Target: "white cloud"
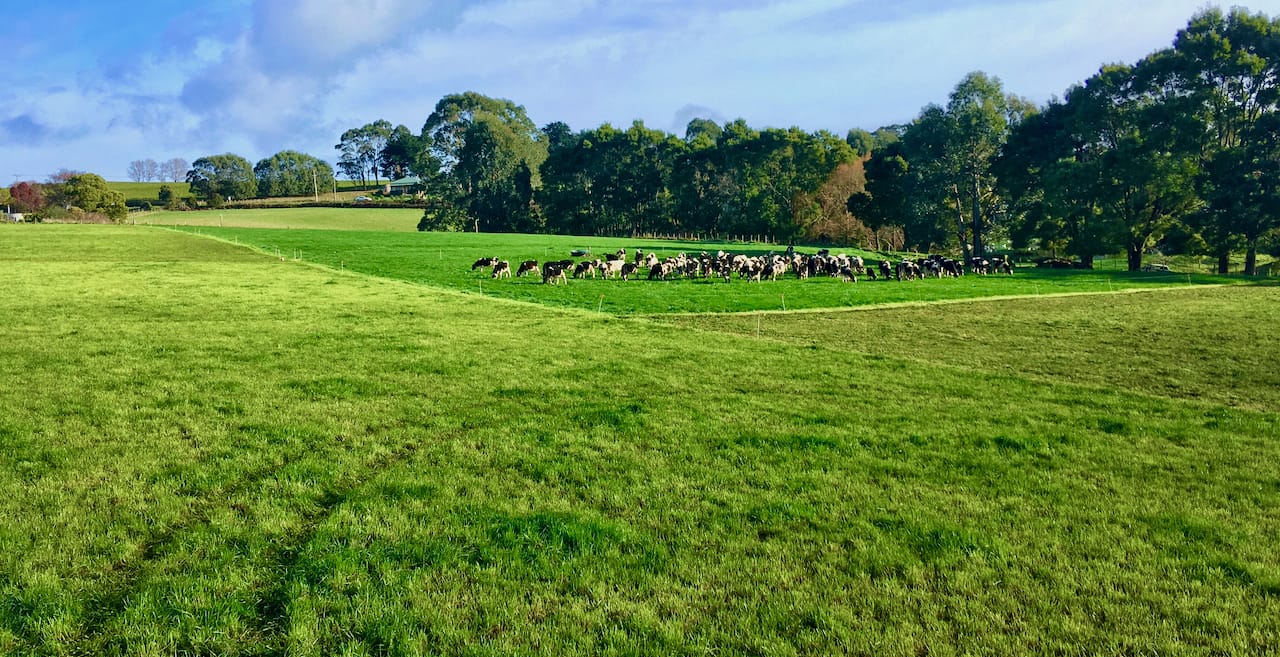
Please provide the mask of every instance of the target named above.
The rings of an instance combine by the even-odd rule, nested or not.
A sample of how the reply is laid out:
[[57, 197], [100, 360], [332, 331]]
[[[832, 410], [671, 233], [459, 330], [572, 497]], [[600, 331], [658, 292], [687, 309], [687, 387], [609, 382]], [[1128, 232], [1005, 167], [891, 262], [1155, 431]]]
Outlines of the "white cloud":
[[[980, 69], [1003, 80], [1006, 90], [1042, 102], [1112, 61], [1130, 62], [1170, 42], [1203, 0], [918, 0], [893, 4], [872, 0], [634, 0], [364, 0], [256, 0], [229, 16], [225, 10], [195, 30], [171, 25], [163, 48], [139, 54], [125, 70], [127, 84], [86, 67], [77, 79], [45, 75], [53, 90], [14, 95], [0, 114], [10, 133], [0, 132], [0, 169], [25, 169], [10, 158], [92, 170], [120, 178], [128, 161], [139, 157], [198, 156], [231, 151], [255, 161], [287, 147], [330, 159], [340, 132], [383, 117], [417, 131], [442, 95], [470, 90], [523, 103], [537, 124], [560, 120], [577, 129], [642, 120], [652, 127], [682, 132], [680, 122], [692, 104], [755, 125], [843, 131], [911, 120], [927, 102], [943, 103], [952, 87], [968, 72]], [[1280, 0], [1267, 0], [1253, 9], [1280, 13]]]

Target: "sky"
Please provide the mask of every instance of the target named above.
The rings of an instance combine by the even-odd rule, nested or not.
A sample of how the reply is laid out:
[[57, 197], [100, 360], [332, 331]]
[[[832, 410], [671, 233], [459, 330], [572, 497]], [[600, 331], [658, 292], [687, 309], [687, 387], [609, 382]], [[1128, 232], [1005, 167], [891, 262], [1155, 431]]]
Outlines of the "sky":
[[[0, 54], [6, 96], [0, 102], [0, 184], [46, 179], [62, 167], [124, 181], [130, 161], [235, 153], [253, 162], [290, 149], [335, 162], [341, 133], [382, 118], [419, 132], [438, 101], [446, 95], [471, 91], [516, 102], [539, 127], [560, 120], [576, 130], [640, 122], [682, 136], [689, 119], [744, 120], [753, 127], [824, 129], [837, 133], [909, 122], [929, 103], [945, 104], [949, 92], [970, 71], [999, 77], [1006, 91], [1042, 104], [1111, 63], [1132, 63], [1169, 44], [1195, 13], [1210, 5], [1202, 0], [366, 0], [131, 0], [61, 0], [54, 2], [0, 0], [0, 14], [6, 17]], [[1251, 0], [1248, 10], [1280, 16], [1280, 0]]]

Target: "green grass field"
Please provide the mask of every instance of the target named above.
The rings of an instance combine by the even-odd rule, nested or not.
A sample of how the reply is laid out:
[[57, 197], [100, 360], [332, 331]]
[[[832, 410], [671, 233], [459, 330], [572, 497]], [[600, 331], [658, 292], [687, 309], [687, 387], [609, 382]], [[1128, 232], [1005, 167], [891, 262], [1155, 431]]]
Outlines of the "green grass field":
[[131, 215], [127, 223], [134, 225], [205, 227], [233, 227], [257, 229], [267, 228], [288, 230], [297, 229], [390, 232], [414, 232], [423, 210], [399, 208], [338, 208], [311, 207], [307, 208], [264, 208], [174, 212], [157, 211]]
[[[860, 280], [856, 285], [827, 277], [800, 281], [791, 276], [768, 282], [674, 279], [670, 281], [581, 279], [562, 285], [546, 285], [538, 278], [491, 279], [488, 271], [470, 269], [479, 256], [496, 256], [510, 260], [513, 270], [521, 260], [566, 259], [574, 249], [590, 249], [595, 257], [624, 247], [632, 254], [636, 248], [668, 255], [725, 249], [735, 252], [764, 253], [778, 248], [770, 245], [660, 241], [611, 238], [505, 234], [354, 232], [248, 229], [207, 227], [186, 229], [259, 249], [273, 256], [304, 260], [372, 275], [539, 304], [602, 311], [623, 315], [684, 312], [690, 313], [788, 310], [926, 302], [998, 296], [1033, 296], [1236, 282], [1240, 279], [1204, 275], [1137, 273], [1114, 271], [1082, 272], [1020, 268], [1015, 276], [968, 276], [956, 279], [933, 279], [908, 282]], [[873, 254], [851, 250], [871, 258]]]
[[[1266, 654], [1280, 650], [1280, 415], [1275, 410], [1280, 286], [1178, 286], [1163, 290], [823, 312], [623, 318], [552, 299], [517, 304], [452, 273], [468, 251], [504, 245], [470, 236], [347, 234], [340, 231], [205, 229], [219, 240], [153, 226], [0, 226], [0, 319], [0, 652], [15, 655], [328, 655], [703, 654], [707, 655]], [[413, 274], [435, 251], [443, 278]], [[658, 303], [642, 299], [624, 307], [651, 312]], [[643, 296], [646, 283], [612, 290]], [[514, 240], [512, 254], [536, 243]]]
[[146, 200], [154, 204], [158, 203], [158, 194], [162, 186], [168, 186], [173, 193], [174, 197], [180, 199], [190, 195], [190, 185], [186, 182], [124, 182], [114, 181], [107, 184], [109, 189], [123, 193], [127, 200]]

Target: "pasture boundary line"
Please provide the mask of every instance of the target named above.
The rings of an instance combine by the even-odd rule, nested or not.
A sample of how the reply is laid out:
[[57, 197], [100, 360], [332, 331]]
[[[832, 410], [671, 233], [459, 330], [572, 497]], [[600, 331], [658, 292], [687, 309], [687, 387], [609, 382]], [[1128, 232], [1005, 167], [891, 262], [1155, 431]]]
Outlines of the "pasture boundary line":
[[[939, 305], [1066, 297], [1152, 292], [1188, 289], [1182, 286], [1128, 288], [1120, 290], [1068, 292], [1034, 294], [1006, 295], [925, 301], [909, 301], [851, 306], [838, 306], [787, 310], [773, 309], [715, 312], [649, 313], [628, 314], [612, 313], [568, 306], [561, 306], [479, 293], [450, 287], [381, 276], [331, 266], [300, 258], [293, 258], [253, 245], [200, 232], [197, 226], [188, 231], [176, 226], [149, 225], [145, 227], [194, 236], [240, 247], [270, 258], [302, 265], [331, 274], [339, 274], [404, 286], [417, 290], [428, 289], [442, 294], [470, 300], [481, 298], [489, 301], [515, 305], [524, 308], [535, 308], [571, 316], [625, 320], [716, 315], [753, 315], [810, 314], [855, 312]], [[1199, 289], [1229, 287], [1243, 285], [1269, 285], [1266, 281], [1246, 282], [1193, 284], [1189, 286]], [[1182, 275], [1171, 275], [1178, 278]]]
[[294, 259], [260, 247], [207, 234], [168, 226], [153, 225], [146, 228], [159, 229], [215, 241], [245, 249], [272, 259], [297, 264], [330, 274], [350, 276], [359, 279], [373, 280], [383, 283], [392, 284], [416, 290], [426, 289], [446, 295], [474, 301], [478, 299], [515, 305], [524, 308], [533, 308], [575, 316], [621, 319], [625, 316], [569, 306], [559, 306], [462, 290], [456, 288], [381, 276], [347, 269], [343, 267], [335, 269], [331, 266], [304, 259]]
[[[803, 349], [807, 352], [819, 352], [847, 358], [870, 359], [903, 363], [915, 367], [946, 370], [959, 374], [999, 377], [1046, 386], [1082, 390], [1120, 396], [1126, 395], [1168, 403], [1207, 409], [1226, 409], [1269, 417], [1280, 415], [1259, 407], [1255, 404], [1237, 405], [1209, 399], [1175, 397], [1112, 387], [1101, 384], [1076, 381], [1069, 381], [1015, 371], [992, 369], [923, 359], [893, 354], [874, 353], [857, 349], [841, 349], [825, 343], [801, 342], [776, 333], [759, 333], [750, 330], [738, 331], [662, 322], [649, 315], [650, 320], [660, 324], [695, 332], [725, 337], [752, 339], [775, 347], [789, 349]], [[756, 313], [745, 312], [741, 313], [704, 313], [708, 315], [739, 315], [748, 316]], [[1096, 293], [1073, 293], [1073, 295], [1100, 294]], [[695, 316], [687, 313], [683, 316]]]
[[[1185, 290], [1190, 288], [1183, 286], [1136, 288], [1106, 291], [1087, 291], [990, 296], [924, 301], [908, 301], [850, 306], [796, 309], [792, 310], [768, 309], [740, 311], [716, 312], [651, 313], [634, 316], [648, 318], [717, 316], [790, 315], [813, 314], [834, 314], [929, 306], [1039, 299], [1160, 292]], [[1218, 288], [1250, 285], [1250, 283], [1215, 283], [1190, 286], [1196, 289]]]

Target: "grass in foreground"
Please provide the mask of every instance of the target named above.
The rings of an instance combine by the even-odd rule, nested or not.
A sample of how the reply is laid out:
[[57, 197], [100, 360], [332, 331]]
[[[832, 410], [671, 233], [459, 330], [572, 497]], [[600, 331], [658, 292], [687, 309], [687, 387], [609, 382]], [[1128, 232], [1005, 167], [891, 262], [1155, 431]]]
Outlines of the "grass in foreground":
[[[1276, 555], [1279, 415], [1198, 400], [1159, 398], [1069, 377], [1054, 383], [1021, 376], [1024, 351], [1002, 354], [1014, 366], [1004, 373], [919, 362], [923, 354], [859, 353], [520, 305], [284, 262], [197, 237], [145, 228], [50, 226], [0, 228], [0, 268], [10, 293], [0, 297], [8, 334], [0, 355], [0, 576], [0, 651], [16, 654], [773, 654], [1266, 653], [1280, 630], [1280, 557]], [[1249, 321], [1262, 289], [1250, 288], [1220, 309], [1224, 321]], [[1160, 315], [1150, 325], [1176, 327], [1181, 319]], [[1136, 342], [1133, 359], [1151, 355], [1147, 343]]]

